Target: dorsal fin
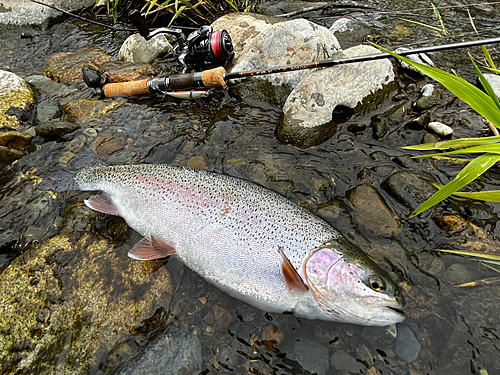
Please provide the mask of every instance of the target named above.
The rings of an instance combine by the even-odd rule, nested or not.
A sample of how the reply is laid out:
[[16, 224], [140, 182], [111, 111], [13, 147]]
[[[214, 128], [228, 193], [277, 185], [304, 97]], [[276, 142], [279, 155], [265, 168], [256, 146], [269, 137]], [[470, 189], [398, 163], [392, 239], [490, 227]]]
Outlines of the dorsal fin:
[[140, 260], [151, 260], [164, 258], [172, 255], [176, 255], [176, 251], [173, 246], [158, 238], [153, 236], [142, 238], [138, 243], [137, 242], [134, 246], [128, 253], [128, 256], [133, 259]]
[[303, 293], [308, 291], [309, 289], [302, 279], [285, 254], [283, 247], [278, 247], [278, 252], [282, 255], [283, 259], [282, 268], [285, 280], [289, 289], [292, 291], [299, 292]]
[[105, 194], [98, 194], [100, 195], [95, 195], [84, 201], [85, 204], [90, 208], [94, 210], [108, 214], [117, 216], [121, 216], [120, 210], [115, 204], [110, 197]]

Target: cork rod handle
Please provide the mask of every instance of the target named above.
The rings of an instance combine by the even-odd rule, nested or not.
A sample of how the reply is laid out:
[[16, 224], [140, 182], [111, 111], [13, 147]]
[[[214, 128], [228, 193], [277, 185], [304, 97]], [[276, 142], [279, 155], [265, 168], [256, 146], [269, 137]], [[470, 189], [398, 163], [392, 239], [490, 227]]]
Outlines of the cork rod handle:
[[149, 79], [134, 81], [115, 83], [111, 83], [104, 85], [103, 90], [105, 96], [108, 97], [133, 96], [147, 95], [151, 95], [150, 91], [148, 90], [147, 83]]

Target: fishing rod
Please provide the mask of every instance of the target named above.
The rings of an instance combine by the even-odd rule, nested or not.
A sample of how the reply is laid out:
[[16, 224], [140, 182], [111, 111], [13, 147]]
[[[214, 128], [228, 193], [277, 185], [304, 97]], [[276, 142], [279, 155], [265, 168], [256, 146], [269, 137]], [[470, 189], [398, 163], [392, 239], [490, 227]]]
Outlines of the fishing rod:
[[[284, 66], [260, 70], [228, 73], [223, 67], [219, 67], [199, 72], [181, 74], [164, 77], [125, 82], [104, 84], [100, 89], [104, 97], [137, 96], [157, 94], [165, 94], [171, 92], [183, 92], [187, 94], [189, 90], [193, 90], [190, 98], [195, 98], [202, 93], [202, 89], [222, 88], [226, 86], [228, 81], [242, 78], [289, 72], [301, 70], [331, 67], [346, 64], [379, 60], [393, 57], [388, 53], [383, 52], [375, 54], [339, 59], [331, 59], [301, 64]], [[500, 37], [487, 39], [424, 47], [400, 52], [399, 55], [404, 56], [465, 48], [500, 43]], [[100, 77], [96, 77], [95, 82], [103, 82]], [[98, 88], [98, 84], [90, 87]]]

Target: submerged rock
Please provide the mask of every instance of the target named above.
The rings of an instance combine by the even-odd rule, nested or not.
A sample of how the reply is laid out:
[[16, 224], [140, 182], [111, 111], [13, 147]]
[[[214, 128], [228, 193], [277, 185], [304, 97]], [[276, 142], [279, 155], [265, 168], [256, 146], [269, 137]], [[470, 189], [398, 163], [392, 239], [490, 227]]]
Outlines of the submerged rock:
[[50, 78], [59, 83], [66, 84], [71, 84], [77, 82], [83, 82], [82, 69], [84, 65], [89, 65], [98, 66], [110, 60], [111, 58], [106, 52], [99, 48], [93, 47], [87, 47], [75, 52], [65, 52], [59, 53], [49, 59], [46, 63], [43, 70], [43, 75]]
[[169, 272], [159, 263], [150, 262], [140, 263], [127, 259], [126, 249], [116, 248], [107, 240], [88, 233], [76, 232], [57, 236], [28, 251], [14, 261], [0, 276], [0, 373], [94, 373], [99, 370], [112, 371], [121, 363], [138, 354], [139, 348], [137, 343], [143, 340], [143, 336], [163, 328], [165, 311], [172, 296], [172, 285]]
[[177, 329], [165, 335], [160, 336], [156, 341], [149, 345], [146, 352], [138, 359], [127, 365], [127, 367], [118, 374], [122, 375], [164, 374], [180, 375], [186, 374], [196, 374], [201, 370], [202, 364], [202, 350], [199, 338], [192, 333], [185, 330]]
[[[396, 82], [391, 62], [387, 59], [374, 61], [342, 65], [310, 72], [308, 76], [300, 82], [287, 99], [283, 109], [283, 115], [277, 130], [277, 135], [280, 142], [285, 143], [290, 143], [302, 148], [310, 147], [324, 142], [335, 133], [337, 125], [348, 119], [353, 113], [362, 114], [377, 107], [381, 104]], [[367, 55], [381, 52], [373, 47], [361, 45], [349, 49], [334, 57], [339, 58]]]
[[398, 335], [396, 340], [394, 349], [396, 353], [400, 358], [406, 362], [410, 363], [416, 360], [420, 351], [422, 347], [415, 336], [412, 330], [407, 326], [403, 326], [398, 328]]
[[[35, 95], [29, 84], [24, 80], [13, 73], [0, 70], [0, 129], [7, 128], [17, 130], [21, 129], [23, 121], [28, 120], [32, 104], [35, 102]], [[23, 114], [26, 113], [28, 118], [23, 118]]]
[[389, 176], [381, 185], [383, 189], [387, 192], [397, 201], [413, 211], [436, 192], [437, 188], [432, 183], [431, 177], [410, 172], [402, 171], [398, 171]]
[[384, 199], [380, 195], [376, 189], [372, 186], [367, 184], [362, 184], [347, 192], [347, 197], [351, 203], [354, 209], [354, 216], [357, 221], [365, 227], [375, 233], [384, 236], [397, 235], [401, 230], [401, 223], [388, 206]]
[[440, 92], [438, 90], [435, 85], [431, 84], [426, 84], [422, 89], [419, 97], [415, 103], [414, 108], [418, 111], [422, 111], [430, 109], [434, 105], [438, 104], [441, 98]]

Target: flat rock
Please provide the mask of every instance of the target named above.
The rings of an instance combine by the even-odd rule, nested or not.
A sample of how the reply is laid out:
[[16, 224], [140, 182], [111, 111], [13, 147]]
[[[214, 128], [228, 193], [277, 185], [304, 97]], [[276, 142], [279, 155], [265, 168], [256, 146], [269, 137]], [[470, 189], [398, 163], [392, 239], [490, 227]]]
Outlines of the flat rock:
[[[387, 59], [374, 61], [342, 65], [308, 72], [307, 77], [302, 80], [287, 98], [283, 108], [283, 115], [277, 130], [277, 137], [281, 143], [290, 143], [302, 148], [310, 147], [324, 142], [335, 133], [337, 125], [350, 117], [353, 113], [362, 114], [379, 106], [395, 84], [392, 63]], [[349, 49], [337, 54], [335, 58], [344, 58], [379, 53], [378, 49], [369, 46], [361, 45]]]
[[32, 139], [31, 135], [25, 132], [13, 131], [8, 131], [6, 132], [0, 132], [0, 146], [3, 146], [15, 149], [16, 151], [21, 149], [30, 143]]
[[384, 236], [388, 236], [397, 235], [401, 230], [401, 222], [394, 214], [377, 190], [373, 186], [366, 184], [362, 184], [347, 192], [347, 197], [351, 203], [354, 209], [354, 216], [357, 221], [365, 227], [375, 233]]
[[35, 101], [35, 95], [29, 84], [15, 74], [10, 72], [0, 70], [0, 129], [7, 128], [18, 130], [22, 127], [22, 120], [14, 114], [18, 111], [13, 111], [13, 109], [23, 112], [30, 111], [31, 106]]
[[154, 331], [155, 327], [148, 326], [147, 320], [156, 314], [156, 322], [161, 316], [161, 312], [167, 308], [173, 293], [169, 271], [153, 262], [132, 262], [126, 258], [127, 249], [117, 249], [105, 239], [88, 233], [76, 232], [70, 234], [59, 235], [28, 251], [14, 261], [0, 276], [0, 373], [95, 373], [99, 370], [109, 372], [114, 371], [121, 361], [126, 361], [138, 354], [137, 344], [130, 345], [134, 340], [139, 341], [148, 330]]
[[403, 326], [398, 328], [398, 335], [396, 340], [394, 349], [396, 354], [403, 360], [408, 363], [410, 363], [416, 360], [420, 351], [422, 347], [415, 336], [412, 330], [407, 326]]
[[43, 75], [50, 78], [59, 83], [66, 84], [71, 84], [77, 82], [83, 82], [82, 69], [84, 65], [89, 65], [98, 66], [110, 60], [111, 58], [106, 52], [99, 48], [93, 47], [87, 47], [75, 52], [65, 52], [59, 53], [50, 58], [46, 63], [43, 70]]

